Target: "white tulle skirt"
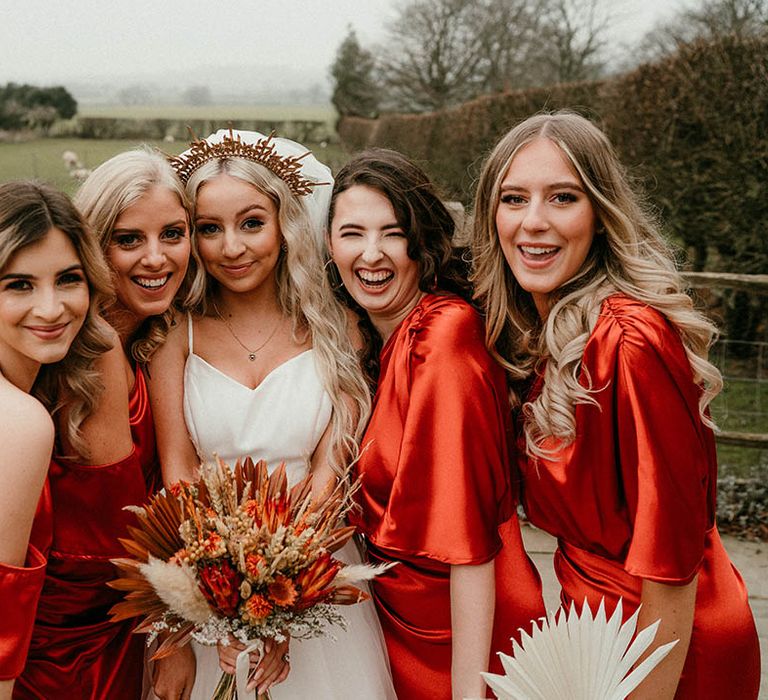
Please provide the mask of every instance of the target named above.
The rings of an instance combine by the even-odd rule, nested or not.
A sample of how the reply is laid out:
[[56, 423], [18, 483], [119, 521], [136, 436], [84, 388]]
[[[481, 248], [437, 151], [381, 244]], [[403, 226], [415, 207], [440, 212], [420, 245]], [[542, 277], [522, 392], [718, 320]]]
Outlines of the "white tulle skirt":
[[[282, 683], [272, 687], [269, 692], [273, 700], [396, 700], [384, 641], [373, 602], [369, 600], [362, 603], [340, 607], [340, 611], [347, 620], [347, 630], [335, 626], [329, 627], [329, 635], [308, 640], [290, 640], [291, 669], [288, 678]], [[191, 700], [210, 700], [222, 673], [218, 664], [218, 654], [215, 647], [208, 647], [192, 642], [197, 661], [197, 672]], [[354, 543], [349, 541], [335, 556], [347, 563], [361, 563], [361, 557]]]

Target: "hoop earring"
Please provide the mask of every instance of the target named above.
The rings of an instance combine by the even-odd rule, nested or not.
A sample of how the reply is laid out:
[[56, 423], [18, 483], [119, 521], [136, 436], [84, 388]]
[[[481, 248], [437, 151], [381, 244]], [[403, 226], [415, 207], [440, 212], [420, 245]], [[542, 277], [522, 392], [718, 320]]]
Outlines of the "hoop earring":
[[338, 291], [344, 287], [340, 274], [337, 267], [332, 258], [329, 258], [324, 265], [329, 282], [333, 291]]

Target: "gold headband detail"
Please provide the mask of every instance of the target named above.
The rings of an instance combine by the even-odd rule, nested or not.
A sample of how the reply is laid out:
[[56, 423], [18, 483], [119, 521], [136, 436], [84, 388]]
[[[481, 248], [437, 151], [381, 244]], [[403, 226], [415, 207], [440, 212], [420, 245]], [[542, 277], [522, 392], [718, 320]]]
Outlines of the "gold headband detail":
[[267, 137], [248, 143], [243, 142], [240, 135], [235, 135], [230, 127], [229, 135], [225, 134], [219, 143], [211, 143], [204, 139], [197, 139], [192, 133], [193, 139], [188, 150], [177, 156], [169, 157], [169, 162], [185, 185], [193, 173], [204, 164], [212, 160], [219, 159], [241, 158], [255, 162], [267, 168], [285, 182], [295, 196], [302, 196], [311, 193], [313, 187], [330, 183], [312, 181], [301, 175], [302, 160], [312, 152], [308, 151], [298, 156], [282, 156], [277, 152], [276, 145], [273, 140], [274, 132]]

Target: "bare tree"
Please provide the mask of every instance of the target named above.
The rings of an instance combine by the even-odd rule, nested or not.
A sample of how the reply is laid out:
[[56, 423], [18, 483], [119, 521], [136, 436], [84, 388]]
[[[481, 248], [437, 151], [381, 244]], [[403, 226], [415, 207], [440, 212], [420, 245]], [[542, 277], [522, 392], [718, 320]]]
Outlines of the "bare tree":
[[463, 102], [480, 94], [558, 82], [592, 78], [602, 70], [601, 52], [611, 16], [602, 9], [604, 0], [412, 0], [400, 6], [398, 18], [388, 27], [387, 41], [377, 49], [378, 64], [384, 92], [383, 107], [408, 111], [434, 110]]
[[689, 21], [700, 28], [700, 36], [714, 38], [728, 33], [743, 38], [764, 33], [768, 30], [768, 2], [764, 0], [711, 0], [705, 3], [700, 10], [687, 13]]
[[700, 7], [681, 12], [671, 20], [657, 25], [642, 40], [637, 54], [640, 60], [650, 60], [673, 53], [683, 44], [699, 39], [710, 40], [727, 35], [733, 35], [743, 38], [765, 34], [768, 30], [768, 0], [706, 0]]
[[472, 0], [417, 0], [401, 7], [400, 16], [388, 27], [388, 39], [378, 52], [381, 75], [388, 92], [387, 96], [392, 107], [417, 111], [437, 109], [466, 100], [482, 91], [482, 79], [478, 73], [482, 57], [482, 39], [473, 32], [475, 4]]
[[538, 85], [548, 82], [550, 78], [549, 69], [541, 60], [541, 36], [547, 11], [548, 0], [531, 0], [491, 2], [486, 8], [483, 31], [484, 37], [483, 41], [486, 61], [485, 72], [485, 92], [496, 92]]
[[139, 84], [133, 84], [119, 90], [116, 95], [118, 102], [122, 105], [126, 105], [130, 106], [152, 104], [155, 100], [155, 92], [147, 86]]
[[193, 85], [184, 90], [181, 97], [184, 104], [194, 106], [212, 105], [212, 97], [210, 88], [205, 85]]
[[605, 69], [605, 61], [602, 55], [607, 43], [607, 36], [613, 17], [607, 6], [599, 0], [549, 0], [546, 17], [544, 22], [541, 61], [549, 67], [548, 76], [550, 82], [568, 82], [593, 79], [599, 76]]

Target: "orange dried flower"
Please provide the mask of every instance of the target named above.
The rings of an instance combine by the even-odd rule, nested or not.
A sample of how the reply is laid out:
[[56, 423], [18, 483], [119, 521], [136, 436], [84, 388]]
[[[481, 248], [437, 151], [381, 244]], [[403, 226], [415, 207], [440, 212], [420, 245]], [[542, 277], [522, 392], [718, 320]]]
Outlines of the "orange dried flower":
[[255, 520], [259, 513], [259, 506], [258, 502], [254, 499], [248, 499], [245, 504], [245, 511], [247, 515]]
[[218, 533], [212, 532], [205, 539], [202, 543], [204, 555], [210, 557], [220, 556], [224, 550], [222, 538]]
[[174, 563], [178, 565], [182, 564], [185, 558], [189, 556], [188, 552], [186, 548], [182, 548], [177, 551], [169, 560], [169, 562]]
[[203, 566], [198, 569], [199, 587], [209, 604], [221, 614], [229, 618], [235, 614], [239, 600], [239, 590], [241, 578], [237, 572], [227, 560], [221, 560], [216, 563]]
[[256, 579], [260, 578], [263, 569], [265, 565], [265, 560], [261, 555], [250, 553], [245, 556], [246, 571], [250, 576]]
[[308, 608], [330, 597], [334, 590], [329, 586], [340, 567], [339, 563], [331, 557], [330, 553], [325, 552], [308, 567], [300, 571], [296, 578], [296, 586], [301, 592], [301, 598], [296, 607], [300, 610]]
[[252, 620], [257, 621], [262, 620], [269, 616], [273, 609], [273, 605], [261, 594], [254, 594], [245, 602], [245, 609], [248, 615]]
[[297, 591], [291, 579], [282, 575], [277, 575], [275, 579], [268, 587], [269, 596], [276, 605], [283, 607], [287, 607], [294, 604], [298, 596]]
[[170, 485], [168, 489], [173, 496], [178, 497], [182, 494], [182, 492], [189, 484], [183, 480], [179, 481], [174, 483]]

